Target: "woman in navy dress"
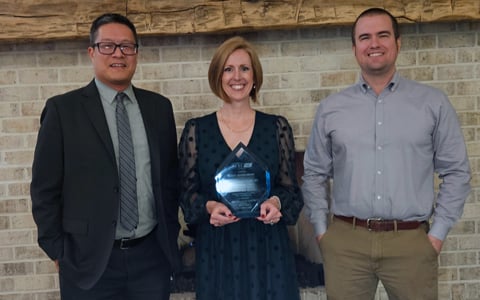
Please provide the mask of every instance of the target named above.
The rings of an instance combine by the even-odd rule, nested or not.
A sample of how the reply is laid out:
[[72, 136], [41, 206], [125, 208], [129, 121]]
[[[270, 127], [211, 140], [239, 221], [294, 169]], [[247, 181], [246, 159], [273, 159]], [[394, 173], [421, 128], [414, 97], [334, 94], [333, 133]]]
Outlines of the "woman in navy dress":
[[[286, 226], [295, 224], [303, 204], [303, 200], [296, 178], [294, 141], [291, 127], [284, 117], [258, 112], [251, 107], [250, 101], [256, 102], [263, 79], [261, 64], [252, 45], [240, 37], [233, 37], [222, 44], [216, 51], [211, 61], [208, 76], [211, 89], [224, 103], [218, 111], [199, 118], [190, 119], [186, 122], [179, 145], [180, 167], [182, 189], [180, 202], [187, 224], [195, 227], [196, 271], [196, 300], [295, 300], [300, 299], [297, 282], [294, 258]], [[261, 204], [259, 217], [242, 219], [234, 215], [228, 207], [222, 203], [216, 193], [214, 176], [224, 160], [239, 143], [243, 143], [253, 154], [268, 166], [271, 176], [271, 192], [266, 201]]]

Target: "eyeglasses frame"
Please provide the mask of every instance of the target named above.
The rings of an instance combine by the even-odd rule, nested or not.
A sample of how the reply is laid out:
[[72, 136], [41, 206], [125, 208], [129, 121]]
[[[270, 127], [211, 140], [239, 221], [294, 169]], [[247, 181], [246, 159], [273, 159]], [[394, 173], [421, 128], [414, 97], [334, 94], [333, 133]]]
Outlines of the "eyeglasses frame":
[[[133, 56], [137, 54], [138, 54], [138, 47], [139, 45], [135, 43], [127, 43], [133, 45], [134, 45], [135, 53], [131, 54], [128, 54], [123, 51], [122, 46], [125, 46], [126, 43], [117, 44], [112, 42], [97, 42], [90, 46], [93, 48], [97, 48], [100, 54], [105, 55], [113, 55], [111, 54], [115, 53], [116, 49], [119, 48], [122, 54], [128, 56]], [[110, 53], [105, 53], [100, 50], [100, 44], [110, 44], [114, 45], [113, 51]]]

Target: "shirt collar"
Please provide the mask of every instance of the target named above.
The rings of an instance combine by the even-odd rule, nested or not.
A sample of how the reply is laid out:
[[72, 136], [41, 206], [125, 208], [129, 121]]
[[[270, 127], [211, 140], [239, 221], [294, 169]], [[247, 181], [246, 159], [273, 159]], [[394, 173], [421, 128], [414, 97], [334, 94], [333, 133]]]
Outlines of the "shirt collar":
[[[393, 77], [392, 78], [392, 79], [387, 86], [390, 92], [394, 92], [397, 88], [400, 80], [400, 74], [399, 76], [398, 72], [395, 72]], [[361, 89], [363, 93], [366, 93], [371, 89], [367, 82], [364, 80], [363, 76], [360, 75], [357, 84]]]
[[[113, 104], [115, 97], [119, 92], [109, 87], [102, 82], [96, 78], [95, 79], [95, 83], [98, 89], [101, 98], [105, 99], [109, 104]], [[122, 92], [127, 95], [132, 103], [136, 103], [136, 100], [135, 95], [133, 91], [133, 87], [131, 84]]]

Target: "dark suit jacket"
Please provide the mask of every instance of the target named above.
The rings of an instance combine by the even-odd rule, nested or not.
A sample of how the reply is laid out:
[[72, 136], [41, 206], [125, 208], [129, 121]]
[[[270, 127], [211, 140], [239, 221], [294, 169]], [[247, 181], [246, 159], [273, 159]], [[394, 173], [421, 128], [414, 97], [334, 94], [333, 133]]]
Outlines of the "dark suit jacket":
[[[38, 243], [51, 259], [58, 259], [60, 263], [60, 272], [83, 288], [87, 289], [93, 286], [105, 270], [113, 245], [119, 205], [119, 181], [115, 156], [109, 131], [97, 87], [93, 80], [88, 86], [49, 99], [41, 115], [41, 123], [33, 162], [31, 187], [32, 209], [33, 216], [38, 228]], [[178, 220], [177, 173], [177, 146], [176, 131], [172, 107], [169, 100], [158, 94], [140, 89], [134, 88], [145, 126], [150, 151], [152, 182], [158, 222], [155, 234], [164, 253], [175, 271], [180, 267], [177, 243], [179, 228]]]

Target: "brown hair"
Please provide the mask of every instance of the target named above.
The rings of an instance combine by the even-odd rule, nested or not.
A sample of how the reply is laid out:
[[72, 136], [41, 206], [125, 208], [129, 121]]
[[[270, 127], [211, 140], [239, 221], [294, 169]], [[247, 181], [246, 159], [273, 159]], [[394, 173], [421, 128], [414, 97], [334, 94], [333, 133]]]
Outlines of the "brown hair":
[[222, 87], [222, 78], [225, 64], [230, 55], [235, 51], [241, 49], [245, 50], [250, 57], [252, 66], [254, 84], [252, 89], [250, 92], [250, 96], [253, 102], [256, 102], [258, 98], [258, 93], [263, 82], [263, 72], [261, 64], [255, 49], [252, 45], [243, 38], [239, 36], [235, 36], [226, 40], [216, 49], [209, 66], [208, 75], [209, 84], [211, 89], [214, 94], [226, 102], [230, 101]]

